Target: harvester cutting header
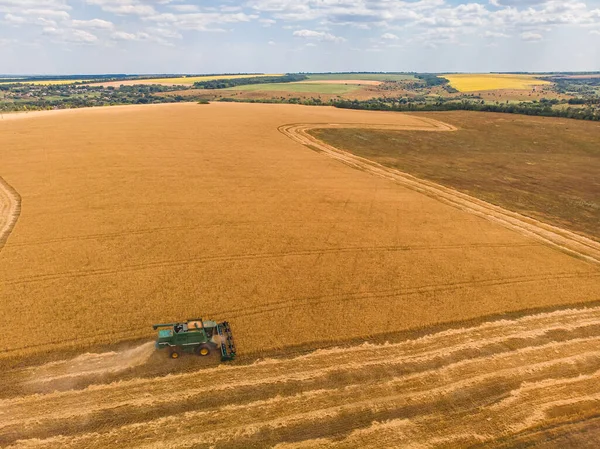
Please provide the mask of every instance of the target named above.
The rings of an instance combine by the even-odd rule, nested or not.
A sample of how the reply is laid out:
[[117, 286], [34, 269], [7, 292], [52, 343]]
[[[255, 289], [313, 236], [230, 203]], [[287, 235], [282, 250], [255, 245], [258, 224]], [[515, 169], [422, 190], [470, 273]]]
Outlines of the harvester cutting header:
[[200, 356], [208, 356], [214, 351], [219, 350], [221, 354], [221, 361], [233, 361], [236, 355], [236, 350], [229, 323], [225, 322], [220, 323], [210, 320], [205, 321], [201, 318], [195, 319], [190, 319], [182, 323], [178, 323], [156, 324], [152, 326], [154, 330], [161, 328], [158, 333], [158, 337], [156, 344], [156, 349], [167, 349], [170, 358], [177, 359], [183, 353], [194, 353]]

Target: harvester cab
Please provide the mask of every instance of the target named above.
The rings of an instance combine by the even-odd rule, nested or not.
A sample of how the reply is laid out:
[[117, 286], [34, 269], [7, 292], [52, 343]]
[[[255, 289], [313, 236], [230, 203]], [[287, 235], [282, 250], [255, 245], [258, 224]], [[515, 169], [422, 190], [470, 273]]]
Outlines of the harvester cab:
[[214, 321], [197, 318], [178, 323], [157, 324], [153, 325], [153, 329], [158, 330], [158, 337], [155, 344], [156, 348], [162, 350], [167, 349], [170, 358], [177, 359], [183, 353], [194, 353], [200, 356], [208, 356], [214, 351], [219, 351], [221, 355], [221, 361], [230, 361], [235, 359], [236, 351], [234, 342], [229, 323], [227, 322], [218, 323]]

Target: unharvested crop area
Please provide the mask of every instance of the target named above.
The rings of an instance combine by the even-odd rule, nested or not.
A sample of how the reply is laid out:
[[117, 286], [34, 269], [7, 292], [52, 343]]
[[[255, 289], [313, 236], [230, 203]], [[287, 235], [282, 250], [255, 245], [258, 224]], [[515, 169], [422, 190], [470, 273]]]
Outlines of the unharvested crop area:
[[471, 92], [502, 89], [530, 89], [534, 86], [552, 85], [549, 81], [537, 79], [535, 75], [492, 74], [452, 74], [442, 76], [449, 80], [452, 87], [461, 92]]
[[600, 184], [597, 177], [600, 172], [600, 128], [598, 124], [562, 119], [465, 112], [449, 112], [418, 115], [440, 120], [458, 127], [459, 131], [449, 134], [441, 134], [355, 129], [326, 129], [313, 131], [313, 135], [335, 146], [401, 171], [448, 186], [490, 202], [535, 218], [570, 229], [600, 240]]

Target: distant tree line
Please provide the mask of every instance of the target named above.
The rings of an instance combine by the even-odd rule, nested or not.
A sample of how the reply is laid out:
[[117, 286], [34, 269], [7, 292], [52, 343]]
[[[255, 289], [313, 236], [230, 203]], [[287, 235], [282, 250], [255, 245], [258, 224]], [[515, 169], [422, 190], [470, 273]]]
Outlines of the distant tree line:
[[417, 72], [393, 72], [371, 71], [359, 71], [355, 72], [299, 72], [300, 74], [311, 75], [413, 75]]
[[337, 108], [368, 110], [409, 112], [414, 111], [453, 111], [457, 110], [490, 112], [520, 114], [524, 115], [571, 118], [585, 120], [600, 121], [600, 110], [592, 108], [577, 108], [553, 109], [550, 102], [510, 104], [487, 104], [483, 102], [461, 101], [452, 101], [418, 104], [420, 103], [391, 103], [378, 100], [368, 100], [364, 101], [352, 100], [338, 100], [331, 103]]
[[308, 77], [304, 75], [296, 74], [288, 74], [281, 76], [266, 76], [243, 78], [222, 79], [194, 82], [194, 88], [201, 89], [221, 89], [234, 87], [244, 85], [280, 83], [296, 82], [306, 80]]
[[449, 80], [445, 78], [440, 77], [434, 74], [423, 73], [421, 74], [416, 74], [415, 77], [423, 81], [426, 85], [428, 87], [442, 86], [449, 85]]

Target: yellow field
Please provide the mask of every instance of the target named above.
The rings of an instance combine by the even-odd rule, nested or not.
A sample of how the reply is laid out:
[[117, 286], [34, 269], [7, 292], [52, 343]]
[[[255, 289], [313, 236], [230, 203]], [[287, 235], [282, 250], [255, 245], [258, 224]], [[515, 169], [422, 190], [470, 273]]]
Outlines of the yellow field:
[[[4, 447], [200, 447], [275, 447], [279, 449], [325, 447], [497, 447], [545, 442], [549, 434], [559, 448], [598, 437], [597, 412], [600, 402], [600, 307], [564, 308], [600, 300], [599, 245], [435, 185], [386, 168], [316, 141], [308, 132], [313, 127], [360, 127], [452, 133], [456, 128], [429, 118], [400, 114], [285, 105], [215, 103], [206, 106], [188, 103], [104, 108], [8, 115], [0, 123], [0, 212], [9, 217], [21, 212], [0, 253], [0, 315], [5, 320], [0, 342], [0, 445]], [[211, 367], [192, 355], [174, 361], [153, 349], [151, 324], [199, 316], [230, 321], [240, 356], [234, 364]]]
[[[79, 82], [88, 81], [90, 80], [49, 80], [47, 81], [20, 81], [10, 82], [13, 83], [27, 84], [38, 85], [60, 85], [73, 84]], [[0, 79], [0, 83], [1, 83], [5, 82]]]
[[452, 74], [442, 76], [449, 80], [452, 87], [461, 92], [469, 92], [504, 89], [530, 89], [534, 86], [550, 85], [552, 83], [548, 81], [536, 79], [534, 75], [487, 74]]

